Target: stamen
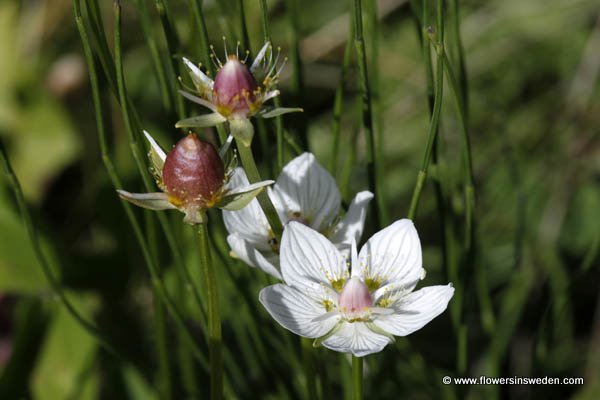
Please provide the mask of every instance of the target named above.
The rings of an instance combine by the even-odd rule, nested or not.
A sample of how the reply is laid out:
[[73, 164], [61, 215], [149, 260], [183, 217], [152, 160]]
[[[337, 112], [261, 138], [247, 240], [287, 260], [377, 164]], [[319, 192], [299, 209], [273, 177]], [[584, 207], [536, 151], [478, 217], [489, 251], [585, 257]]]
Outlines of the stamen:
[[211, 51], [210, 57], [215, 67], [218, 68], [218, 69], [223, 67], [223, 65], [221, 61], [217, 55], [215, 51], [214, 46], [211, 44], [209, 47]]
[[241, 43], [240, 41], [237, 41], [236, 46], [236, 58], [239, 59], [239, 50]]
[[226, 37], [224, 36], [222, 37], [224, 48], [224, 59], [227, 60], [228, 58], [228, 54], [226, 41]]
[[248, 58], [250, 54], [250, 52], [251, 51], [247, 50], [245, 52], [245, 57], [242, 62], [244, 64], [246, 63]]

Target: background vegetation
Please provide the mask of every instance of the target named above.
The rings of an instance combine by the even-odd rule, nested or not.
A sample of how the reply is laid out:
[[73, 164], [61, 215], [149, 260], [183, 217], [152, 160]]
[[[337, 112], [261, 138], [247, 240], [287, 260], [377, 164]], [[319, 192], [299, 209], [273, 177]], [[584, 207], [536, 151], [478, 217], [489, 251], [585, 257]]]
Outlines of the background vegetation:
[[[366, 359], [365, 391], [368, 399], [423, 398], [600, 398], [600, 275], [598, 251], [600, 240], [600, 159], [598, 137], [600, 122], [600, 5], [595, 0], [469, 0], [444, 2], [445, 44], [448, 63], [458, 81], [454, 91], [445, 78], [438, 139], [415, 221], [424, 249], [424, 263], [428, 273], [424, 285], [454, 282], [458, 292], [448, 311], [421, 330]], [[25, 0], [0, 2], [0, 135], [22, 186], [51, 269], [77, 310], [99, 328], [112, 350], [103, 347], [70, 316], [45, 277], [29, 240], [6, 174], [0, 174], [0, 398], [74, 399], [197, 398], [208, 392], [207, 364], [194, 358], [183, 331], [153, 298], [146, 264], [102, 160], [88, 70], [70, 0]], [[267, 1], [270, 38], [289, 59], [281, 80], [282, 105], [304, 107], [305, 113], [284, 118], [286, 161], [306, 147], [336, 176], [345, 201], [368, 186], [367, 151], [361, 109], [361, 78], [354, 47], [349, 1]], [[430, 129], [432, 90], [427, 78], [436, 74], [436, 42], [441, 37], [436, 5], [419, 1], [365, 0], [363, 6], [365, 42], [383, 205], [379, 218], [383, 224], [407, 216]], [[181, 54], [208, 64], [197, 5], [201, 3], [209, 39], [219, 51], [224, 35], [232, 52], [237, 40], [256, 53], [265, 37], [260, 1], [238, 0], [201, 1], [130, 0], [122, 2], [123, 63], [130, 116], [167, 146], [182, 136], [173, 126], [178, 117], [201, 111], [176, 95]], [[210, 228], [218, 269], [225, 342], [226, 398], [350, 398], [350, 359], [322, 348], [311, 351], [271, 319], [257, 301], [257, 291], [271, 280], [229, 256], [219, 213], [210, 213]], [[130, 148], [115, 80], [113, 3], [83, 0], [81, 21], [91, 44], [99, 81], [103, 121], [109, 139], [108, 154], [125, 188], [144, 191]], [[198, 345], [206, 353], [203, 312], [176, 266], [178, 261], [158, 226], [156, 215], [133, 210], [168, 288]], [[444, 386], [442, 376], [480, 376], [585, 377], [583, 386]], [[197, 251], [193, 236], [175, 212], [167, 214], [182, 260], [200, 281]], [[275, 124], [262, 124], [254, 149], [265, 177], [276, 177]], [[469, 211], [462, 117], [471, 141], [475, 205], [472, 226], [465, 222]], [[167, 352], [157, 352], [157, 319], [166, 318]], [[429, 75], [423, 49], [432, 43], [433, 74]], [[370, 210], [365, 238], [378, 229], [374, 210]], [[430, 8], [429, 21], [423, 24], [423, 4]], [[335, 142], [336, 123], [341, 125], [339, 142]], [[214, 132], [201, 132], [216, 142]]]

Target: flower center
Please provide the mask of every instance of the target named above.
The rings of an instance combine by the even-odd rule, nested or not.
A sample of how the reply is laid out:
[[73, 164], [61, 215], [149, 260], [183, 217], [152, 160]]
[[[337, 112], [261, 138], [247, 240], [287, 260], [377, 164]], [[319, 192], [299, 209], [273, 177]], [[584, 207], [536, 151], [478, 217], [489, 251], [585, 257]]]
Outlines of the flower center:
[[368, 288], [365, 283], [361, 281], [358, 277], [354, 276], [345, 284], [339, 298], [339, 309], [343, 316], [348, 322], [361, 321], [366, 319], [370, 314], [370, 309], [373, 305], [373, 300]]

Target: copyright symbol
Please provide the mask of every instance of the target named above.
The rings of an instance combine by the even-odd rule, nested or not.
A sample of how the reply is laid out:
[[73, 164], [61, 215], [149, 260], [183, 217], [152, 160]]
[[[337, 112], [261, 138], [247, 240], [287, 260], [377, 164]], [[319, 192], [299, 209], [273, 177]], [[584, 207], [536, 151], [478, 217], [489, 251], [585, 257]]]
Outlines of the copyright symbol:
[[447, 376], [444, 376], [443, 379], [443, 384], [447, 385], [451, 383], [451, 377]]

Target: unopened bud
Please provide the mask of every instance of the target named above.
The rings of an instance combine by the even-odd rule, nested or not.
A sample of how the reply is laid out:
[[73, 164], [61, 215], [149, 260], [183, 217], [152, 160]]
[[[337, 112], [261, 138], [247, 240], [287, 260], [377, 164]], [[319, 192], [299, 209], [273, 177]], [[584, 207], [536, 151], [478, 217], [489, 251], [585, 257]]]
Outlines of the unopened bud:
[[256, 98], [256, 93], [258, 86], [253, 76], [246, 65], [240, 62], [235, 55], [230, 55], [226, 63], [216, 74], [213, 89], [213, 98], [220, 113], [227, 116], [232, 115], [237, 115], [241, 117], [246, 117], [254, 111]]
[[212, 144], [202, 141], [195, 134], [190, 134], [179, 141], [171, 151], [167, 154], [163, 170], [163, 182], [170, 202], [177, 206], [189, 206], [201, 208], [210, 208], [220, 199], [225, 178], [223, 162]]

